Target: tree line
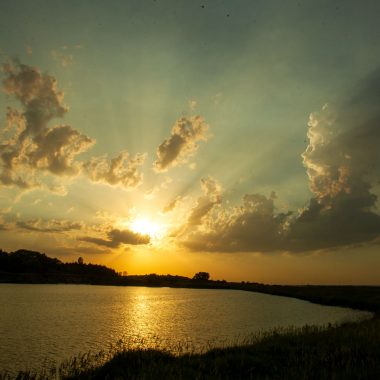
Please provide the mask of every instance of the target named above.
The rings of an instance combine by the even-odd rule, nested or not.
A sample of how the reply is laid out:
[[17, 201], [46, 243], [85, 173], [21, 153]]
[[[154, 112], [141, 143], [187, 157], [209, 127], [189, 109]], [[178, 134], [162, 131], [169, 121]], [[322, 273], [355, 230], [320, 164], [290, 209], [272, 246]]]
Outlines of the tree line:
[[164, 286], [201, 286], [206, 283], [211, 283], [209, 272], [198, 272], [191, 278], [169, 274], [165, 275], [159, 275], [154, 273], [143, 275], [129, 275], [125, 272], [118, 273], [114, 270], [103, 265], [84, 263], [83, 257], [79, 257], [76, 262], [65, 263], [56, 258], [49, 257], [45, 254], [40, 252], [22, 249], [8, 253], [0, 249], [0, 282], [54, 283], [58, 282], [69, 283], [85, 283], [119, 285]]
[[51, 258], [42, 253], [34, 251], [26, 250], [21, 249], [10, 253], [0, 250], [0, 271], [11, 273], [26, 273], [41, 274], [45, 273], [54, 274], [59, 274], [82, 275], [98, 276], [106, 278], [116, 278], [118, 275], [115, 270], [102, 265], [92, 264], [85, 264], [82, 258], [79, 258], [77, 262], [65, 263], [56, 258]]

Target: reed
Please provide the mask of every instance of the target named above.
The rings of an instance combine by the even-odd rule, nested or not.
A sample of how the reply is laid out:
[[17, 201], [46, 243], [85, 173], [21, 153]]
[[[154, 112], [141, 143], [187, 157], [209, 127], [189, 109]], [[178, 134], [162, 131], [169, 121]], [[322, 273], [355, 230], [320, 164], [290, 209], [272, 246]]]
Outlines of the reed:
[[233, 344], [227, 342], [225, 347], [210, 349], [206, 346], [200, 353], [192, 349], [190, 342], [184, 342], [184, 346], [178, 345], [178, 350], [170, 351], [163, 349], [159, 344], [156, 348], [145, 349], [141, 340], [141, 347], [135, 342], [133, 348], [128, 344], [117, 342], [107, 350], [96, 353], [88, 353], [74, 357], [56, 366], [52, 366], [36, 372], [26, 371], [13, 375], [7, 374], [0, 375], [0, 379], [36, 380], [57, 379], [217, 379], [378, 379], [380, 374], [380, 318], [376, 317], [357, 323], [345, 323], [341, 325], [330, 325], [325, 327], [307, 326], [300, 328], [277, 329], [270, 332], [253, 335], [239, 340]]

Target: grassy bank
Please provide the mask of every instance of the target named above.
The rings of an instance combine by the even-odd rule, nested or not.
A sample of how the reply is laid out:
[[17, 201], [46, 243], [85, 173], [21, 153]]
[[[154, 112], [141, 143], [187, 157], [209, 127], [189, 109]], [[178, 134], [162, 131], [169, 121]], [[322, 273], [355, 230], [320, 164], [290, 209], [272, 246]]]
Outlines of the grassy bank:
[[[85, 355], [74, 358], [61, 365], [58, 378], [66, 379], [210, 379], [378, 379], [380, 374], [380, 318], [375, 318], [359, 323], [352, 323], [326, 328], [308, 327], [275, 331], [267, 334], [257, 342], [240, 346], [211, 350], [202, 354], [175, 355], [164, 351], [154, 350], [116, 350], [112, 354]], [[57, 378], [55, 369], [40, 374], [26, 373], [19, 373], [17, 379], [42, 379]], [[2, 379], [8, 378], [3, 375]]]
[[338, 286], [316, 285], [299, 286], [283, 285], [248, 284], [240, 286], [240, 289], [245, 290], [258, 292], [275, 295], [297, 298], [319, 304], [334, 306], [339, 306], [362, 310], [371, 311], [376, 313], [380, 311], [380, 286]]
[[121, 378], [152, 379], [259, 379], [327, 379], [331, 378], [348, 379], [378, 379], [380, 374], [380, 320], [375, 320], [364, 322], [358, 325], [352, 324], [329, 329], [325, 331], [312, 327], [280, 333], [272, 333], [259, 342], [251, 345], [213, 350], [201, 355], [186, 355], [175, 357], [167, 353], [156, 351], [128, 351], [117, 354], [103, 366], [74, 374], [67, 378], [90, 379]]

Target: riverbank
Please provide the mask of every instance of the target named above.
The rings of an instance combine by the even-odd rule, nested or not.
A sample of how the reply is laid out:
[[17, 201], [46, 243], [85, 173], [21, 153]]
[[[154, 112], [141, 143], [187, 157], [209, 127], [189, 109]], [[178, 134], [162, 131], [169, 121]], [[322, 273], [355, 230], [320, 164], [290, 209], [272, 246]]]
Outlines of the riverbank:
[[215, 349], [201, 355], [185, 355], [177, 357], [160, 351], [127, 351], [116, 354], [112, 359], [99, 368], [89, 369], [67, 377], [73, 379], [114, 379], [118, 378], [159, 379], [274, 379], [377, 379], [380, 373], [380, 355], [379, 351], [380, 333], [380, 319], [374, 319], [357, 324], [349, 324], [338, 327], [331, 327], [324, 331], [318, 328], [311, 327], [285, 332], [273, 332], [256, 344], [220, 349]]
[[[338, 326], [331, 326], [326, 329], [311, 326], [298, 329], [289, 329], [270, 332], [261, 337], [258, 341], [239, 346], [211, 350], [201, 354], [176, 355], [165, 351], [140, 349], [130, 350], [115, 349], [114, 353], [100, 353], [96, 355], [85, 355], [74, 358], [62, 364], [58, 370], [53, 369], [38, 373], [19, 373], [16, 378], [25, 380], [58, 378], [67, 380], [116, 379], [249, 379], [378, 379], [380, 372], [380, 318], [375, 318], [357, 323], [349, 323]], [[12, 378], [0, 374], [0, 380]]]

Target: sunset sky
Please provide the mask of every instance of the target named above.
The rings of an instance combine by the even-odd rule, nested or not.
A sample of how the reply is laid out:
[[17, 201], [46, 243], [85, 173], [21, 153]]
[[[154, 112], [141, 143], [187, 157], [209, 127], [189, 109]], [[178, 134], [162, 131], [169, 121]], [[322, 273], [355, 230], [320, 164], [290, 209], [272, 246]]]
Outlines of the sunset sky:
[[380, 284], [380, 42], [380, 1], [332, 0], [207, 0], [41, 1], [0, 1], [0, 59], [1, 63], [0, 126], [0, 248], [9, 252], [22, 248], [36, 250], [69, 262], [82, 256], [85, 262], [100, 263], [131, 274], [166, 273], [192, 276], [197, 271], [209, 271], [213, 279], [242, 280], [276, 283]]

